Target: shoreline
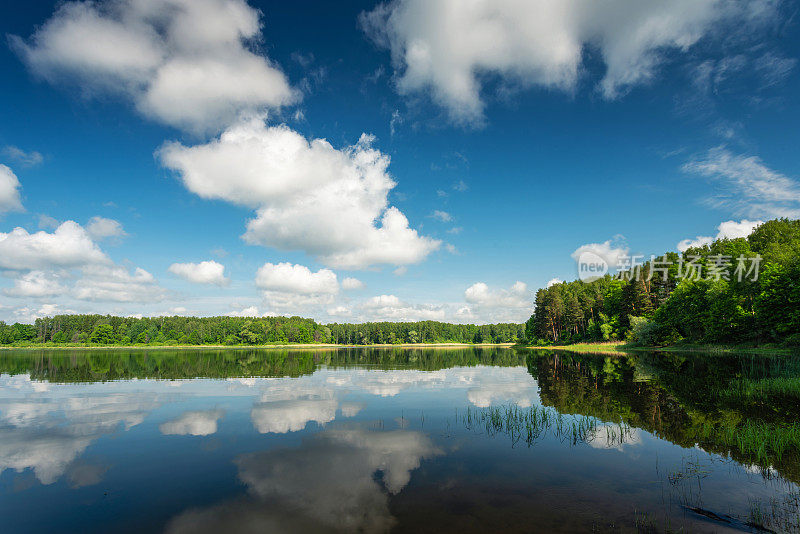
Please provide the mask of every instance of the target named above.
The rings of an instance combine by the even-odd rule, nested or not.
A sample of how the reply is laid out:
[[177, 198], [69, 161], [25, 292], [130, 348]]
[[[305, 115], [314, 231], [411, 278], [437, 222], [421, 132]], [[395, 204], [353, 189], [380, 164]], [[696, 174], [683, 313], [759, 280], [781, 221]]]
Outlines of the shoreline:
[[480, 347], [513, 347], [515, 343], [416, 343], [394, 344], [373, 344], [369, 345], [309, 343], [303, 344], [299, 343], [293, 344], [250, 345], [123, 345], [60, 345], [0, 346], [0, 351], [7, 350], [137, 350], [200, 350], [217, 349], [221, 350], [274, 349], [302, 349], [306, 350], [315, 349], [368, 348], [457, 348]]
[[621, 342], [610, 342], [606, 343], [578, 343], [571, 345], [532, 346], [525, 347], [532, 350], [554, 350], [574, 352], [623, 355], [632, 352], [675, 352], [719, 354], [743, 353], [761, 355], [782, 355], [793, 356], [800, 355], [800, 348], [786, 347], [758, 347], [727, 345], [693, 345], [653, 346], [634, 346]]

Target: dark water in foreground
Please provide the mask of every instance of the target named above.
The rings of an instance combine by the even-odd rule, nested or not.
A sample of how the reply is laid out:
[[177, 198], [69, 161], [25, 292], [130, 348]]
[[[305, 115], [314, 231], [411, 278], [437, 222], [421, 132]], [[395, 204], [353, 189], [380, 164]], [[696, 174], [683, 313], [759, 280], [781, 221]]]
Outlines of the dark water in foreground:
[[784, 357], [669, 355], [614, 356], [516, 352], [511, 349], [368, 349], [299, 351], [253, 350], [176, 352], [154, 351], [0, 353], [0, 531], [5, 532], [486, 532], [738, 532], [800, 532], [800, 360]]

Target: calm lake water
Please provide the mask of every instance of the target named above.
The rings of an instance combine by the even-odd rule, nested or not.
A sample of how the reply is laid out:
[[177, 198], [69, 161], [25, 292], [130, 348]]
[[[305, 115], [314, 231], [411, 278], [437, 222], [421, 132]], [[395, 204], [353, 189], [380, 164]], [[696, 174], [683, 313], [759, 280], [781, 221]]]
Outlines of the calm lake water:
[[670, 532], [798, 531], [800, 464], [800, 361], [795, 358], [646, 354], [624, 357], [478, 348], [444, 349], [121, 351], [0, 352], [0, 514], [3, 532], [227, 532]]

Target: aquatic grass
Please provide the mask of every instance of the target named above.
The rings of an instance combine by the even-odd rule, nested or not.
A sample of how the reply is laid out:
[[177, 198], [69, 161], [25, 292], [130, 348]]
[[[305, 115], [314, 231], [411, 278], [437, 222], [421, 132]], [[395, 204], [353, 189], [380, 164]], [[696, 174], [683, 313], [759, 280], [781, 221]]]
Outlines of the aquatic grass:
[[766, 503], [760, 500], [751, 500], [749, 514], [744, 520], [746, 525], [755, 530], [763, 532], [780, 532], [794, 534], [800, 533], [800, 492], [793, 492], [779, 498], [773, 497]]
[[615, 447], [625, 443], [632, 434], [632, 429], [622, 422], [611, 426], [594, 417], [578, 415], [565, 415], [551, 408], [536, 406], [521, 408], [516, 405], [502, 405], [493, 407], [481, 408], [468, 407], [462, 418], [463, 423], [468, 430], [481, 429], [488, 435], [493, 436], [501, 434], [509, 436], [514, 446], [522, 440], [529, 447], [538, 441], [549, 435], [563, 442], [573, 445], [590, 442], [601, 437], [601, 427], [605, 428], [606, 447]]
[[772, 397], [783, 397], [787, 399], [800, 400], [800, 376], [793, 376], [791, 377], [774, 377], [757, 380], [740, 379], [731, 381], [727, 388], [719, 392], [718, 397], [722, 400], [734, 402], [750, 402], [765, 401]]
[[773, 462], [780, 461], [785, 454], [800, 451], [800, 422], [794, 422], [784, 425], [747, 420], [741, 424], [731, 425], [724, 425], [705, 422], [691, 429], [688, 437], [699, 443], [706, 442], [712, 442], [723, 445], [736, 450], [761, 465], [768, 465]]

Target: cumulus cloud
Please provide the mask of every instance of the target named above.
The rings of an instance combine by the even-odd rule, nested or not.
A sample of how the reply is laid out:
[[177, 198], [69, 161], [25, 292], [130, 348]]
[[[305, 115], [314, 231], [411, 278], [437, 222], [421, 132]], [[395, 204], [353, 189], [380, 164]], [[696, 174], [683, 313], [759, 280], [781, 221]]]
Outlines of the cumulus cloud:
[[4, 276], [14, 279], [14, 286], [4, 290], [5, 295], [22, 298], [57, 296], [69, 296], [81, 300], [125, 302], [149, 302], [161, 300], [165, 297], [165, 292], [150, 273], [138, 267], [131, 272], [125, 267], [115, 264], [92, 239], [88, 231], [74, 221], [64, 221], [52, 233], [41, 231], [32, 234], [23, 228], [15, 228], [9, 233], [0, 233], [0, 269], [4, 269]]
[[716, 237], [708, 236], [698, 236], [693, 239], [685, 239], [679, 242], [676, 246], [678, 251], [683, 252], [690, 248], [709, 245], [716, 239], [730, 239], [745, 238], [750, 235], [755, 228], [765, 221], [751, 221], [745, 219], [738, 222], [733, 220], [725, 221], [718, 225], [718, 231]]
[[221, 410], [216, 409], [214, 410], [190, 411], [186, 412], [176, 419], [162, 423], [159, 427], [161, 433], [167, 435], [182, 435], [205, 436], [217, 433], [218, 421], [225, 413]]
[[155, 302], [163, 300], [166, 296], [165, 290], [159, 286], [151, 273], [139, 267], [135, 268], [132, 273], [124, 267], [116, 265], [89, 265], [81, 269], [81, 278], [75, 282], [71, 295], [80, 300], [120, 302]]
[[73, 310], [60, 308], [57, 304], [48, 303], [37, 307], [33, 307], [27, 306], [13, 310], [13, 314], [16, 320], [17, 321], [25, 323], [33, 323], [36, 319], [51, 316], [58, 314], [72, 314], [77, 313]]
[[275, 264], [267, 263], [258, 269], [255, 280], [256, 286], [263, 291], [264, 300], [273, 313], [286, 314], [313, 315], [324, 306], [329, 306], [333, 304], [335, 296], [339, 291], [339, 285], [336, 274], [328, 269], [321, 269], [314, 273], [304, 265], [285, 263]]
[[710, 178], [722, 184], [724, 189], [717, 196], [706, 199], [706, 203], [714, 207], [732, 209], [736, 212], [751, 217], [781, 217], [796, 218], [800, 217], [800, 185], [798, 181], [767, 167], [759, 157], [734, 154], [724, 147], [717, 147], [710, 150], [702, 157], [697, 158], [684, 164], [682, 168], [685, 172], [697, 174]]
[[530, 296], [528, 290], [527, 285], [521, 281], [517, 281], [507, 290], [503, 289], [491, 290], [487, 284], [480, 282], [474, 284], [465, 290], [465, 300], [469, 303], [483, 306], [500, 307], [524, 307], [530, 305]]
[[200, 284], [211, 284], [221, 286], [227, 285], [230, 281], [224, 274], [225, 266], [213, 260], [196, 263], [174, 263], [168, 267], [168, 271], [190, 282]]
[[105, 218], [98, 216], [96, 216], [91, 218], [86, 227], [86, 229], [90, 236], [96, 240], [101, 240], [109, 238], [120, 238], [125, 236], [126, 234], [121, 223], [113, 219]]
[[204, 198], [224, 200], [256, 209], [256, 217], [249, 221], [244, 238], [247, 242], [287, 250], [302, 250], [332, 267], [359, 269], [381, 264], [401, 265], [419, 262], [440, 246], [440, 242], [417, 234], [401, 211], [388, 204], [388, 193], [396, 185], [388, 173], [389, 157], [372, 147], [373, 138], [364, 134], [355, 145], [338, 150], [324, 139], [309, 140], [285, 125], [267, 126], [262, 119], [253, 119], [235, 124], [209, 143], [188, 147], [176, 142], [166, 143], [157, 154], [164, 165], [177, 172], [187, 189]]
[[634, 86], [652, 80], [668, 52], [684, 52], [714, 30], [734, 21], [743, 21], [765, 16], [771, 4], [765, 1], [752, 4], [706, 0], [660, 0], [656, 1], [620, 0], [597, 2], [592, 0], [534, 1], [501, 0], [464, 3], [457, 0], [431, 2], [424, 0], [395, 0], [360, 16], [362, 27], [374, 41], [390, 50], [397, 75], [397, 90], [404, 95], [429, 89], [434, 100], [445, 107], [455, 121], [473, 123], [483, 118], [482, 79], [494, 74], [506, 83], [575, 92], [583, 69], [586, 48], [597, 49], [606, 71], [597, 86], [605, 98], [614, 98]]
[[327, 309], [327, 314], [332, 317], [348, 317], [352, 315], [351, 309], [346, 306], [339, 305], [341, 306], [336, 306], [332, 308]]
[[560, 279], [556, 277], [556, 278], [551, 279], [547, 282], [546, 287], [550, 287], [557, 284], [563, 283], [563, 280]]
[[519, 322], [526, 320], [532, 311], [532, 300], [527, 285], [521, 281], [517, 281], [508, 289], [499, 288], [495, 289], [490, 288], [486, 283], [478, 282], [467, 288], [464, 293], [464, 298], [468, 305], [459, 309], [456, 315], [460, 320], [472, 322], [476, 320], [496, 322], [506, 322], [510, 321]]
[[229, 124], [240, 113], [278, 107], [293, 102], [297, 97], [281, 71], [267, 58], [254, 52], [250, 44], [261, 40], [260, 12], [241, 0], [168, 0], [157, 2], [142, 0], [116, 0], [101, 2], [66, 2], [27, 40], [14, 36], [10, 38], [12, 46], [35, 74], [53, 83], [73, 82], [89, 93], [112, 92], [130, 98], [140, 112], [163, 123], [194, 131], [205, 131]]
[[343, 279], [341, 285], [343, 289], [348, 290], [354, 290], [363, 289], [366, 285], [360, 280], [352, 277], [348, 277]]
[[263, 315], [259, 313], [258, 307], [254, 306], [249, 306], [241, 309], [230, 312], [225, 315], [233, 317], [258, 317]]
[[107, 264], [111, 261], [100, 249], [83, 227], [73, 221], [65, 221], [52, 233], [41, 231], [31, 234], [21, 227], [14, 228], [10, 233], [0, 233], [0, 268], [11, 270], [38, 270], [50, 268], [64, 268], [79, 267], [91, 264]]
[[257, 287], [267, 290], [305, 294], [336, 294], [340, 290], [336, 274], [328, 269], [321, 269], [315, 273], [305, 266], [297, 264], [284, 263], [277, 264], [267, 263], [258, 269], [255, 280]]
[[62, 294], [67, 290], [64, 286], [60, 284], [53, 273], [47, 273], [43, 271], [31, 271], [21, 275], [20, 277], [14, 280], [14, 287], [2, 290], [5, 295], [21, 298], [38, 298], [58, 295]]
[[406, 303], [394, 295], [381, 295], [373, 297], [362, 303], [361, 310], [365, 317], [369, 320], [404, 321], [422, 321], [426, 320], [443, 321], [446, 316], [446, 310], [443, 306]]
[[21, 186], [17, 177], [11, 169], [4, 165], [0, 164], [0, 213], [16, 211], [23, 211], [23, 207], [20, 198], [20, 190]]

